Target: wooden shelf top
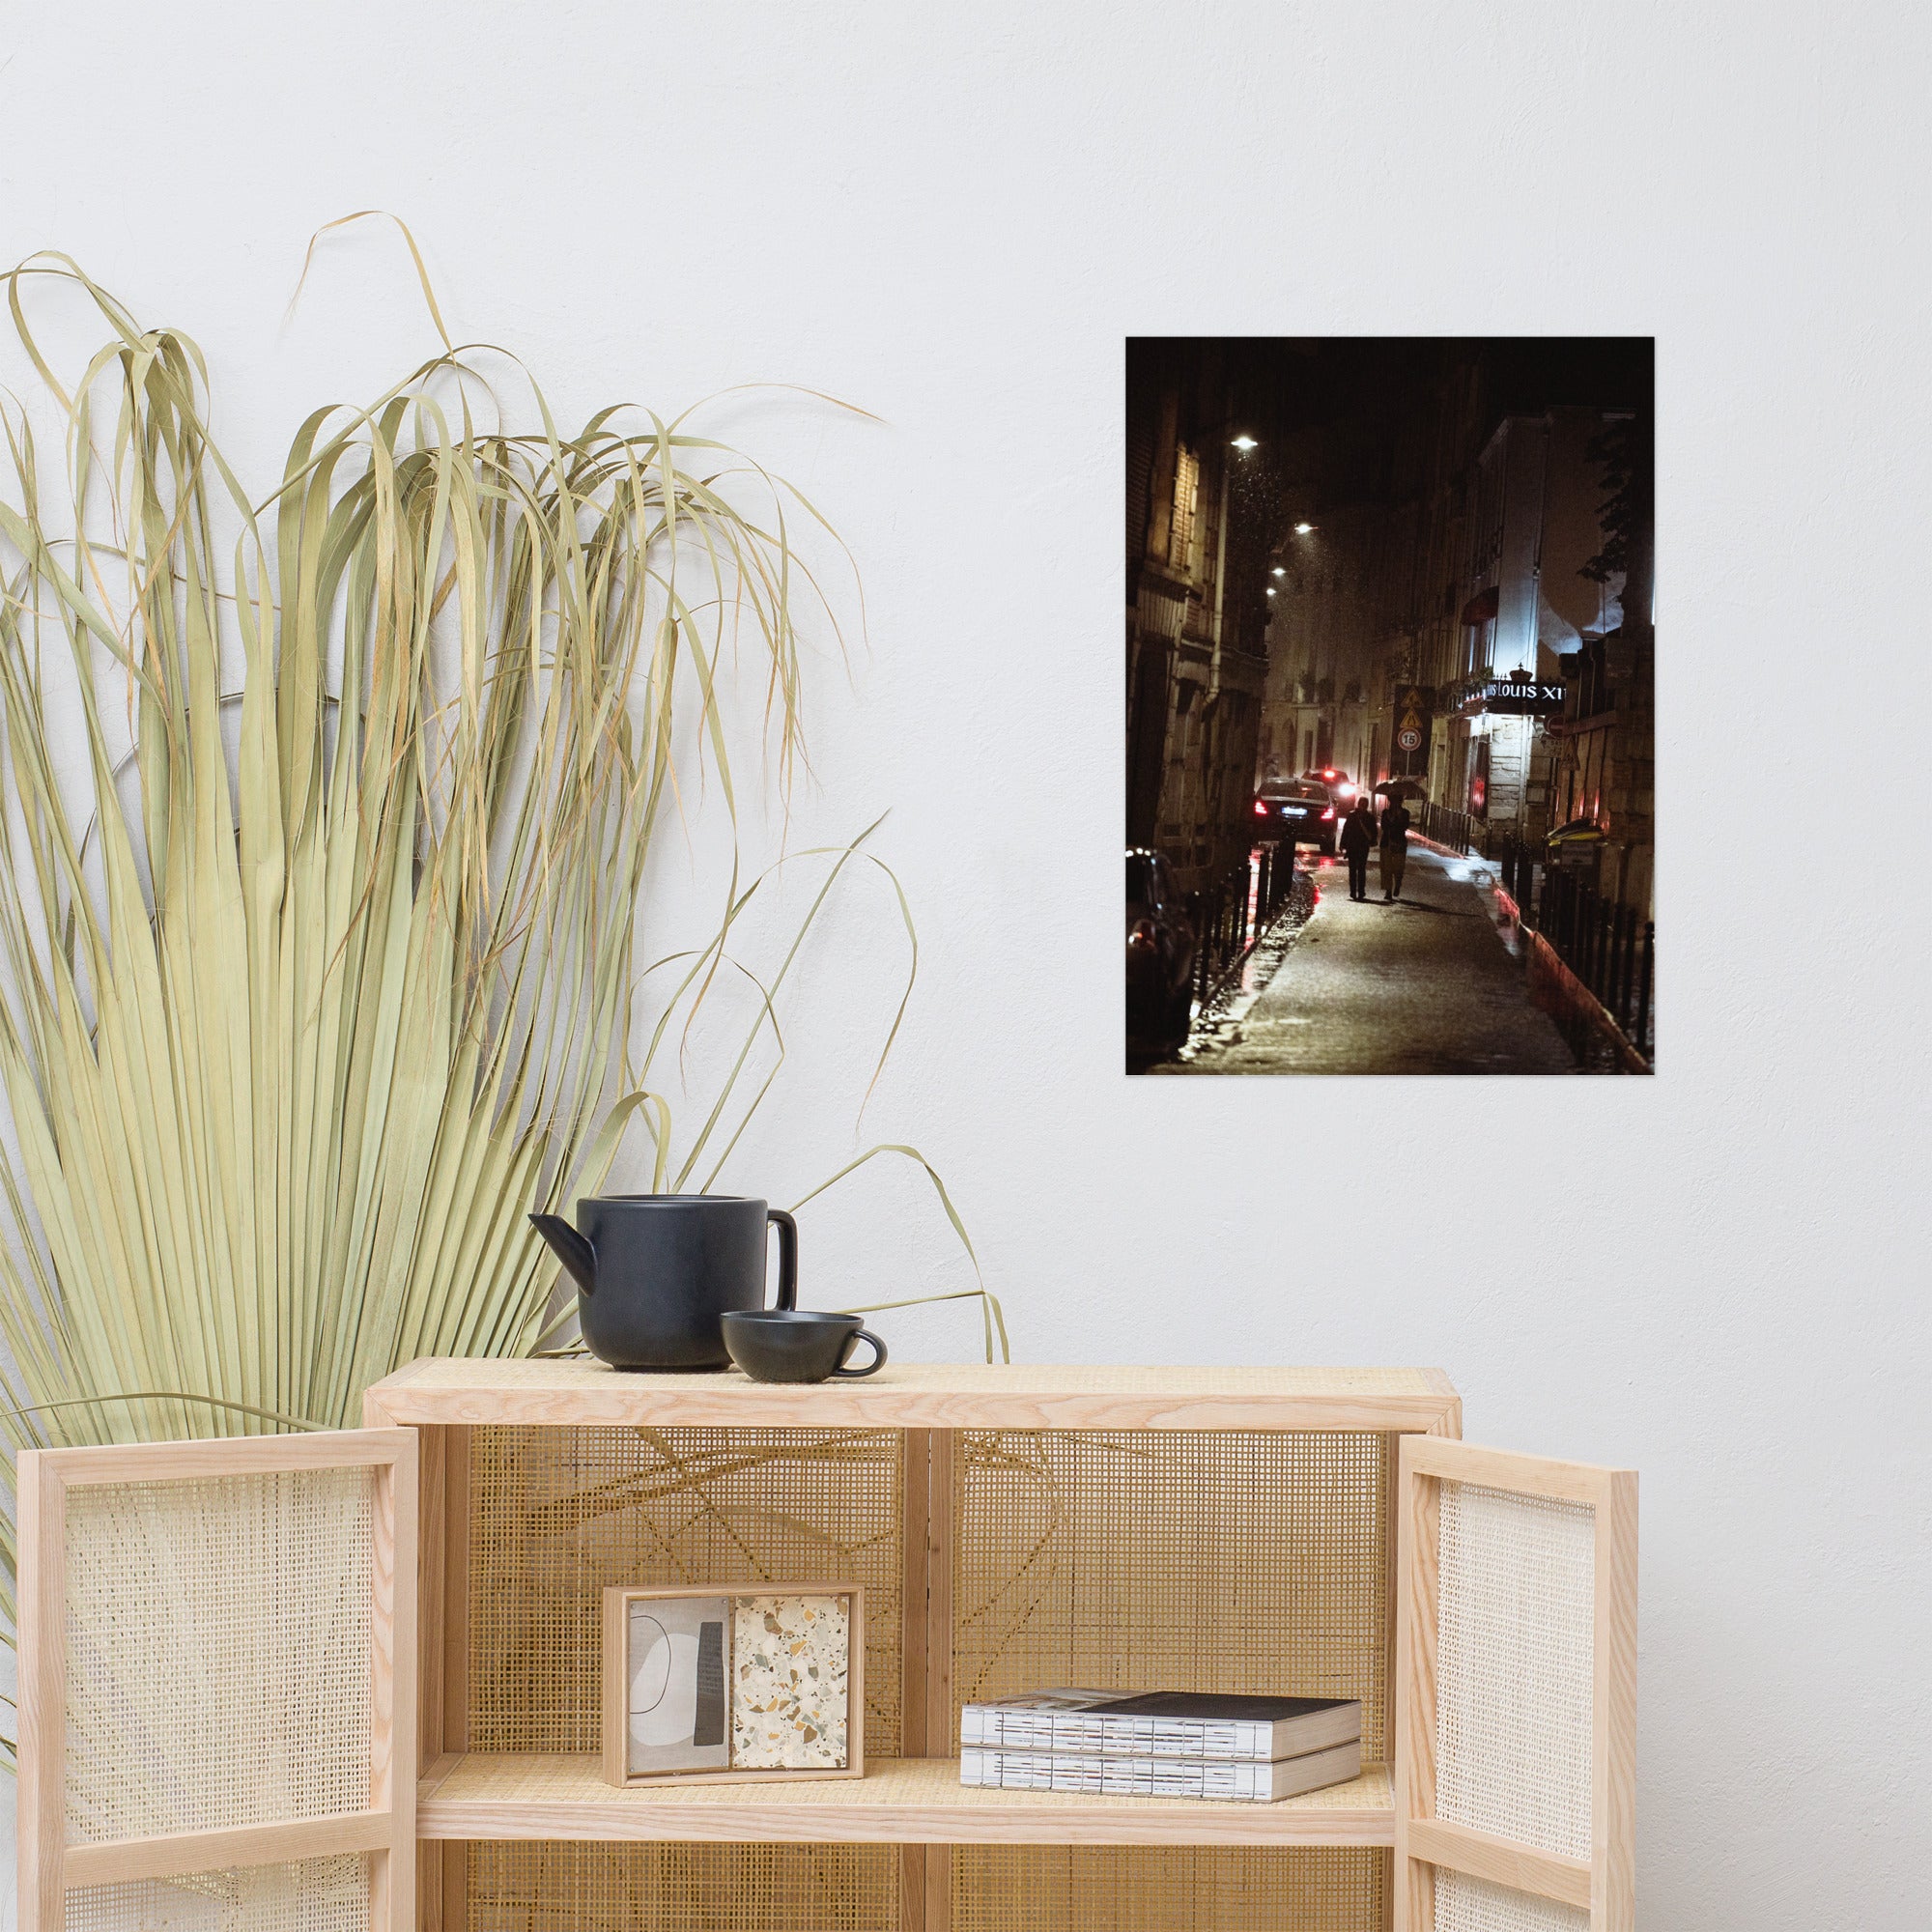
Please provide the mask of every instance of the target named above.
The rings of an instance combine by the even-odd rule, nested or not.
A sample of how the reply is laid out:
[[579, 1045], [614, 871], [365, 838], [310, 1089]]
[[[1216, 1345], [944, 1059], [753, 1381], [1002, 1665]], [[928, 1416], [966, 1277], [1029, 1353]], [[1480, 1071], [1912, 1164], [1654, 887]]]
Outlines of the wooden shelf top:
[[1094, 1367], [892, 1364], [875, 1376], [803, 1386], [754, 1383], [738, 1372], [677, 1375], [618, 1372], [587, 1357], [536, 1360], [424, 1359], [406, 1366], [369, 1389], [365, 1421], [421, 1425], [677, 1425], [921, 1428], [1402, 1430], [1460, 1435], [1460, 1400], [1443, 1371], [1418, 1368]]
[[1393, 1801], [1387, 1766], [1372, 1765], [1349, 1782], [1268, 1804], [997, 1791], [963, 1787], [954, 1759], [878, 1760], [862, 1778], [763, 1783], [688, 1783], [620, 1789], [606, 1782], [593, 1756], [470, 1755], [440, 1758], [418, 1784], [417, 1833], [423, 1839], [551, 1839], [765, 1842], [1087, 1844], [1092, 1845], [1393, 1845]]

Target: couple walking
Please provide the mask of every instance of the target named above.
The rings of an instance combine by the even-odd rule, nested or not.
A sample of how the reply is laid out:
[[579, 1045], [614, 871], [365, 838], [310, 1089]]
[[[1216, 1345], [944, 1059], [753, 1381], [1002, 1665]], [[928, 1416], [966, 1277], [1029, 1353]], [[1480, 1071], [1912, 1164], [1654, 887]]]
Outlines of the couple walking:
[[1359, 901], [1367, 898], [1367, 871], [1369, 851], [1379, 843], [1381, 878], [1385, 902], [1399, 898], [1405, 867], [1410, 815], [1398, 798], [1391, 798], [1378, 826], [1369, 797], [1359, 795], [1342, 829], [1339, 843], [1349, 862], [1350, 899]]

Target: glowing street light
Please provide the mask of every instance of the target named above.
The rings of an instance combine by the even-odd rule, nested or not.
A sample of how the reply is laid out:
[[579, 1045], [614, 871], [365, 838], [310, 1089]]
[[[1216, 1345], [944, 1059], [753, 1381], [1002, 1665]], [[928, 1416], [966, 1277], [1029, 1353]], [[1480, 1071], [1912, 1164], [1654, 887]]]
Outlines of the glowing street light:
[[1278, 579], [1284, 578], [1286, 574], [1285, 568], [1280, 566], [1276, 566], [1272, 568], [1271, 574]]
[[1306, 535], [1312, 532], [1315, 527], [1312, 524], [1305, 522], [1300, 522], [1293, 526], [1296, 534]]
[[1274, 586], [1268, 586], [1265, 591], [1265, 595], [1270, 598], [1274, 597], [1277, 594]]
[[1245, 434], [1240, 434], [1231, 440], [1231, 447], [1245, 454], [1259, 446], [1257, 440]]

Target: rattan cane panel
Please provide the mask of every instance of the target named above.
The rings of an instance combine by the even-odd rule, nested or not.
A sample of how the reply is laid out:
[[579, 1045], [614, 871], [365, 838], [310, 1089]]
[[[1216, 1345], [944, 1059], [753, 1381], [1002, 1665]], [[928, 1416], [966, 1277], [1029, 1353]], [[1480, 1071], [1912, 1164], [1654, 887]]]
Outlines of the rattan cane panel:
[[373, 1473], [367, 1466], [139, 1484], [75, 1485], [66, 1498], [66, 1814], [70, 1840], [94, 1841], [300, 1819], [363, 1809], [370, 1804], [370, 1755]]
[[468, 1848], [467, 1932], [897, 1932], [900, 1857], [896, 1847], [515, 1841], [476, 1843]]
[[1440, 1489], [1435, 1811], [1441, 1818], [1571, 1858], [1590, 1858], [1594, 1633], [1594, 1510], [1588, 1505], [1444, 1481]]
[[67, 1892], [64, 1932], [366, 1932], [369, 1922], [369, 1871], [365, 1857], [345, 1856], [80, 1889]]
[[899, 1743], [902, 1437], [897, 1431], [556, 1428], [483, 1428], [472, 1431], [469, 1560], [469, 1743], [480, 1752], [582, 1753], [599, 1748], [602, 1590], [610, 1585], [853, 1582], [866, 1590], [866, 1752], [893, 1756]]
[[1559, 1902], [1518, 1891], [1447, 1869], [1437, 1869], [1435, 1884], [1435, 1932], [1588, 1932], [1588, 1913]]
[[954, 1850], [952, 1932], [1373, 1932], [1387, 1922], [1391, 1861], [1383, 1851], [1350, 1848], [1167, 1848], [960, 1847]]
[[955, 1461], [956, 1548], [953, 1586], [954, 1749], [958, 1703], [1058, 1685], [1350, 1696], [1363, 1700], [1363, 1758], [1387, 1758], [1388, 1527], [1395, 1437], [1371, 1432], [961, 1432]]

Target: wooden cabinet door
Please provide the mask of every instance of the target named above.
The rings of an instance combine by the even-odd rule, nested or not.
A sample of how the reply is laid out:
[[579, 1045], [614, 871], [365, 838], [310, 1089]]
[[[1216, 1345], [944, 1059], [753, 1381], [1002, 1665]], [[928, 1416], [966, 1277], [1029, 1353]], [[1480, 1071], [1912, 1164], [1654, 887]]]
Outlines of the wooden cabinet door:
[[19, 1457], [19, 1874], [20, 1932], [409, 1932], [414, 1921], [416, 1436], [411, 1429], [382, 1429], [28, 1452]]
[[1542, 1460], [1423, 1435], [1402, 1437], [1399, 1479], [1395, 1903], [1396, 1932], [1631, 1932], [1634, 1927], [1634, 1821], [1636, 1573], [1635, 1472]]

